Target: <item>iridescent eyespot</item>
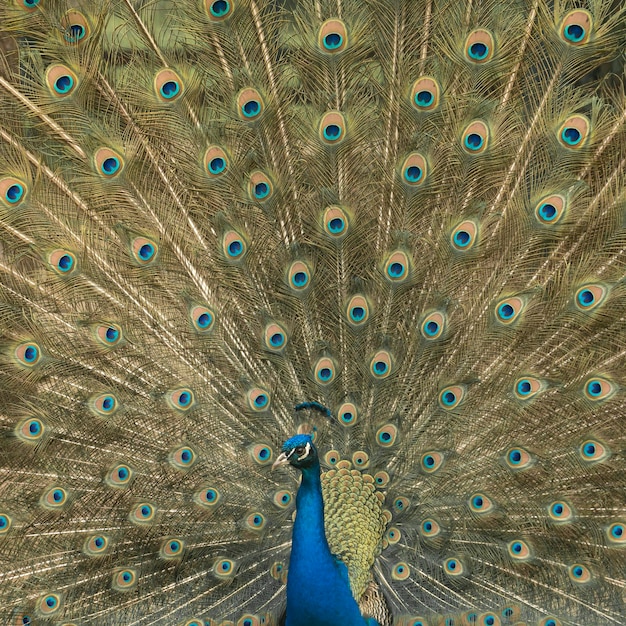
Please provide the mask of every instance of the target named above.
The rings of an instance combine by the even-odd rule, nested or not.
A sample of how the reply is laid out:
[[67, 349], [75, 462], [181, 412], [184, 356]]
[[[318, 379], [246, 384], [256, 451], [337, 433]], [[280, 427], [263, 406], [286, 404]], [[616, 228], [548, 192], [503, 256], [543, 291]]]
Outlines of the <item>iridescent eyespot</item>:
[[372, 358], [370, 362], [370, 373], [374, 378], [379, 380], [387, 378], [392, 373], [392, 358], [390, 353], [385, 350], [379, 350]]
[[545, 389], [545, 385], [540, 379], [528, 376], [517, 380], [514, 385], [514, 392], [517, 398], [523, 400], [527, 400], [537, 395], [537, 394]]
[[281, 580], [286, 568], [284, 562], [274, 562], [270, 568], [270, 573], [271, 577], [277, 580]]
[[243, 237], [235, 231], [229, 230], [222, 236], [222, 248], [226, 259], [230, 261], [239, 261], [243, 259], [247, 251], [247, 246]]
[[440, 407], [446, 410], [450, 410], [458, 406], [464, 398], [465, 394], [465, 388], [460, 385], [454, 385], [445, 388], [439, 393], [438, 400]]
[[156, 508], [151, 503], [143, 502], [136, 505], [131, 511], [129, 515], [129, 519], [132, 523], [139, 524], [148, 524], [154, 520], [156, 513]]
[[444, 313], [439, 311], [434, 311], [426, 316], [422, 321], [420, 325], [420, 331], [423, 337], [428, 340], [434, 340], [441, 337], [445, 329], [446, 317]]
[[504, 458], [505, 462], [510, 469], [517, 471], [526, 469], [532, 466], [535, 461], [529, 452], [523, 448], [519, 447], [514, 447], [507, 451]]
[[536, 206], [535, 209], [535, 216], [540, 224], [549, 225], [557, 223], [565, 213], [567, 206], [567, 201], [565, 197], [557, 194], [552, 194], [552, 195], [542, 198]]
[[431, 111], [435, 109], [439, 106], [440, 96], [440, 87], [438, 82], [432, 77], [425, 76], [416, 80], [413, 84], [410, 95], [410, 101], [413, 107], [419, 111]]
[[22, 0], [22, 1], [21, 5], [23, 9], [29, 12], [35, 11], [40, 2], [40, 0]]
[[341, 457], [340, 457], [339, 453], [335, 450], [329, 450], [324, 456], [324, 461], [329, 465], [334, 466], [339, 462]]
[[265, 328], [263, 336], [265, 348], [273, 352], [279, 353], [286, 347], [288, 340], [287, 332], [284, 327], [275, 322], [267, 325]]
[[421, 470], [429, 474], [434, 473], [441, 468], [444, 460], [444, 455], [438, 452], [433, 451], [422, 454], [420, 461]]
[[226, 19], [231, 16], [234, 9], [234, 4], [232, 0], [205, 0], [204, 4], [205, 6], [205, 10], [210, 20], [214, 22], [218, 22]]
[[485, 495], [481, 493], [477, 493], [470, 497], [469, 502], [469, 506], [471, 510], [475, 513], [482, 514], [490, 513], [495, 508], [490, 498]]
[[241, 119], [245, 121], [255, 121], [261, 117], [264, 110], [264, 103], [258, 91], [252, 88], [245, 88], [239, 93], [237, 98], [238, 112]]
[[104, 345], [108, 347], [112, 347], [120, 343], [122, 339], [122, 331], [120, 326], [110, 323], [112, 324], [106, 324], [98, 325], [95, 329], [95, 333], [98, 340]]
[[606, 534], [609, 541], [613, 544], [617, 544], [622, 545], [626, 544], [626, 526], [621, 522], [617, 522], [610, 525], [606, 530]]
[[465, 568], [463, 562], [457, 558], [452, 557], [444, 560], [443, 564], [444, 572], [449, 575], [457, 577], [463, 575], [465, 572]]
[[58, 274], [64, 276], [72, 274], [76, 268], [76, 258], [74, 254], [68, 250], [58, 249], [51, 252], [48, 256], [48, 262], [53, 270]]
[[297, 292], [304, 292], [310, 285], [312, 273], [308, 265], [301, 261], [295, 261], [290, 265], [288, 272], [288, 284], [290, 288]]
[[501, 626], [501, 622], [500, 617], [495, 614], [490, 612], [480, 614], [474, 622], [475, 626]]
[[52, 509], [62, 509], [67, 503], [69, 498], [68, 493], [64, 488], [58, 487], [53, 487], [46, 490], [43, 494], [40, 501], [41, 505], [45, 508]]
[[259, 512], [255, 512], [248, 515], [245, 520], [245, 525], [249, 530], [253, 530], [257, 531], [262, 529], [265, 525], [266, 521], [264, 516]]
[[256, 463], [263, 466], [270, 464], [273, 460], [274, 455], [271, 447], [265, 444], [256, 444], [249, 448], [250, 455]]
[[561, 500], [550, 503], [548, 507], [548, 514], [552, 521], [556, 523], [566, 523], [571, 522], [574, 518], [574, 512], [571, 506], [566, 502]]
[[577, 289], [575, 297], [575, 303], [578, 309], [584, 311], [588, 311], [592, 310], [601, 304], [606, 297], [608, 290], [603, 284], [589, 284]]
[[322, 118], [320, 122], [319, 133], [321, 140], [328, 145], [334, 145], [340, 143], [345, 139], [346, 133], [346, 125], [343, 115], [337, 111], [332, 111], [326, 113]]
[[137, 575], [135, 569], [119, 569], [114, 572], [112, 582], [112, 587], [119, 591], [127, 591], [133, 588], [137, 581]]
[[248, 185], [248, 195], [251, 200], [260, 202], [264, 202], [270, 199], [273, 194], [273, 184], [270, 178], [264, 173], [260, 171], [255, 171], [250, 174]]
[[114, 151], [108, 148], [99, 148], [94, 154], [94, 164], [98, 173], [106, 178], [113, 178], [117, 176], [122, 172], [124, 165], [124, 161], [120, 155]]
[[393, 501], [393, 506], [394, 510], [398, 513], [406, 511], [410, 507], [410, 502], [407, 498], [403, 497], [398, 497]]
[[401, 539], [401, 534], [400, 530], [396, 527], [391, 527], [386, 530], [385, 537], [389, 545], [393, 545], [397, 544]]
[[410, 186], [418, 186], [424, 183], [427, 177], [428, 171], [426, 159], [421, 154], [414, 152], [409, 155], [404, 161], [401, 169], [403, 182]]
[[381, 447], [385, 448], [393, 446], [396, 442], [398, 435], [398, 430], [396, 426], [392, 424], [386, 424], [378, 429], [376, 433], [376, 443]]
[[545, 617], [537, 623], [538, 625], [539, 626], [562, 626], [562, 622], [556, 618], [552, 617]]
[[224, 558], [216, 560], [213, 566], [213, 571], [215, 575], [221, 578], [230, 578], [235, 574], [236, 565], [234, 561], [230, 559]]
[[156, 94], [162, 102], [172, 102], [182, 95], [184, 88], [184, 84], [181, 78], [173, 71], [169, 69], [164, 69], [157, 73], [154, 80], [154, 86]]
[[318, 36], [318, 44], [322, 52], [329, 54], [335, 54], [344, 51], [348, 44], [348, 36], [346, 27], [344, 23], [337, 19], [331, 19], [326, 21], [321, 25]]
[[15, 433], [19, 439], [30, 444], [41, 440], [45, 432], [45, 428], [43, 422], [39, 419], [31, 417], [18, 423], [15, 429]]
[[475, 222], [471, 220], [466, 220], [457, 226], [451, 233], [451, 242], [454, 249], [463, 252], [470, 250], [474, 245], [476, 241], [478, 232], [478, 228]]
[[333, 239], [338, 240], [347, 234], [349, 226], [349, 219], [345, 210], [341, 207], [337, 205], [331, 205], [325, 209], [322, 218], [323, 226], [326, 233]]
[[52, 95], [58, 98], [67, 96], [71, 94], [77, 86], [78, 82], [76, 75], [67, 66], [56, 64], [49, 67], [46, 71], [46, 82]]
[[183, 554], [184, 550], [185, 544], [183, 540], [177, 537], [172, 537], [165, 540], [162, 544], [160, 551], [160, 556], [165, 559], [179, 558]]
[[595, 401], [605, 400], [613, 395], [616, 390], [615, 385], [610, 381], [606, 379], [598, 377], [590, 378], [585, 384], [584, 389], [585, 396], [590, 400]]
[[590, 13], [584, 10], [578, 9], [568, 13], [562, 21], [559, 33], [562, 40], [571, 45], [577, 46], [586, 44], [589, 40], [593, 24], [592, 17]]
[[197, 456], [194, 450], [188, 446], [184, 446], [177, 448], [171, 452], [168, 458], [170, 464], [174, 467], [181, 470], [188, 470], [197, 460]]
[[375, 485], [379, 488], [382, 488], [388, 485], [391, 479], [389, 473], [385, 471], [379, 471], [373, 475]]
[[123, 488], [128, 486], [131, 482], [133, 478], [133, 470], [128, 465], [120, 464], [112, 468], [107, 474], [105, 480], [106, 484], [111, 487]]
[[465, 152], [469, 154], [478, 154], [483, 152], [487, 149], [489, 141], [489, 131], [487, 125], [483, 122], [479, 120], [475, 120], [466, 127], [462, 135], [462, 147]]
[[369, 319], [370, 313], [370, 307], [369, 303], [365, 297], [360, 295], [354, 295], [348, 303], [346, 310], [347, 315], [347, 319], [351, 326], [356, 327], [362, 326]]
[[274, 493], [273, 500], [274, 504], [280, 508], [287, 508], [292, 503], [293, 497], [292, 493], [287, 490], [282, 490]]
[[32, 342], [29, 342], [18, 345], [14, 352], [16, 358], [23, 366], [32, 367], [38, 364], [41, 358], [41, 351], [37, 343]]
[[215, 321], [215, 312], [210, 308], [202, 306], [194, 306], [190, 312], [190, 316], [196, 330], [200, 332], [207, 332], [213, 329]]
[[260, 387], [254, 387], [247, 392], [246, 396], [248, 407], [257, 412], [266, 410], [269, 408], [271, 401], [271, 396], [268, 391]]
[[336, 373], [336, 366], [332, 359], [325, 357], [319, 359], [315, 367], [314, 372], [316, 382], [323, 385], [330, 384], [335, 379]]
[[158, 251], [158, 247], [155, 242], [144, 237], [136, 237], [131, 244], [131, 251], [134, 258], [140, 265], [146, 265], [152, 262], [156, 259]]
[[0, 535], [5, 534], [10, 530], [12, 523], [12, 519], [8, 515], [4, 513], [0, 513]]
[[43, 616], [48, 616], [58, 612], [62, 605], [61, 599], [60, 595], [52, 593], [54, 594], [47, 594], [39, 599], [36, 606], [39, 613]]
[[532, 556], [530, 548], [527, 542], [520, 539], [515, 539], [507, 544], [508, 553], [513, 559], [518, 560], [528, 560]]
[[517, 320], [524, 308], [524, 300], [519, 297], [510, 297], [498, 302], [495, 308], [496, 320], [502, 324], [509, 325]]
[[572, 581], [583, 584], [588, 582], [592, 579], [590, 570], [584, 565], [580, 564], [573, 564], [568, 569], [568, 573]]
[[116, 412], [119, 406], [117, 399], [113, 394], [103, 394], [93, 398], [90, 402], [90, 407], [98, 414], [104, 416], [111, 416]]
[[393, 579], [400, 581], [407, 580], [410, 575], [410, 569], [407, 563], [403, 562], [398, 562], [393, 568], [391, 574]]
[[427, 518], [420, 523], [419, 531], [421, 535], [427, 538], [432, 538], [438, 536], [441, 532], [441, 527], [439, 523], [435, 520], [431, 518]]
[[390, 254], [384, 265], [384, 272], [385, 278], [393, 283], [400, 283], [406, 281], [409, 276], [410, 268], [409, 258], [405, 252], [399, 250]]
[[105, 553], [109, 545], [109, 538], [104, 535], [94, 535], [89, 537], [88, 537], [84, 544], [83, 552], [90, 556], [97, 556], [101, 555]]
[[356, 467], [361, 468], [366, 468], [369, 464], [369, 456], [366, 452], [362, 451], [356, 451], [352, 456], [352, 461]]
[[358, 412], [356, 406], [352, 403], [348, 402], [341, 405], [337, 411], [338, 420], [342, 425], [347, 426], [353, 426], [357, 422], [358, 416]]
[[204, 169], [211, 178], [217, 178], [226, 172], [230, 164], [229, 159], [225, 151], [220, 147], [212, 144], [206, 151], [204, 157]]
[[483, 29], [478, 29], [469, 34], [464, 47], [466, 59], [471, 62], [477, 64], [486, 63], [492, 58], [494, 51], [494, 43], [492, 35], [487, 31]]
[[76, 44], [86, 39], [89, 35], [89, 27], [86, 19], [80, 12], [73, 10], [69, 10], [63, 17], [61, 21], [61, 25], [63, 28], [63, 34], [64, 42], [70, 44]]
[[180, 411], [188, 411], [195, 403], [194, 393], [189, 388], [181, 388], [167, 392], [166, 399], [169, 405], [173, 408]]
[[558, 138], [560, 142], [564, 147], [572, 149], [578, 149], [585, 145], [590, 132], [590, 123], [587, 117], [578, 114], [568, 117], [558, 131]]
[[27, 187], [24, 182], [12, 177], [7, 177], [0, 179], [0, 197], [7, 207], [14, 207], [19, 205], [19, 203], [25, 199], [27, 192]]
[[211, 487], [205, 487], [194, 495], [194, 501], [201, 506], [207, 508], [211, 508], [217, 505], [221, 498], [221, 494], [217, 488]]
[[610, 450], [598, 441], [589, 439], [582, 443], [579, 447], [579, 453], [582, 460], [589, 463], [593, 463], [605, 461], [610, 455]]

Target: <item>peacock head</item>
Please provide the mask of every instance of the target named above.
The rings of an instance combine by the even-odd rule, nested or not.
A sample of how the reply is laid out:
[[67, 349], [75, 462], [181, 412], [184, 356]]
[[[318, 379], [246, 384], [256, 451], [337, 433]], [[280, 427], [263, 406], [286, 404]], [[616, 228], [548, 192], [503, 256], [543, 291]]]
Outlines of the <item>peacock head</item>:
[[289, 464], [301, 470], [309, 468], [318, 462], [318, 455], [311, 436], [307, 434], [300, 434], [292, 437], [283, 444], [281, 453], [273, 464], [273, 468], [282, 465]]

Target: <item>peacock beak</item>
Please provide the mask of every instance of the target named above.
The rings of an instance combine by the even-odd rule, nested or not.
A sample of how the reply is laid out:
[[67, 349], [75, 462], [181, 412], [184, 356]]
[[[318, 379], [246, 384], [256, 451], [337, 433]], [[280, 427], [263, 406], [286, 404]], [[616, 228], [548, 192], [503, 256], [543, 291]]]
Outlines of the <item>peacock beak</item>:
[[274, 462], [272, 466], [272, 470], [279, 466], [284, 465], [289, 463], [289, 457], [286, 452], [282, 452], [277, 458], [275, 462]]

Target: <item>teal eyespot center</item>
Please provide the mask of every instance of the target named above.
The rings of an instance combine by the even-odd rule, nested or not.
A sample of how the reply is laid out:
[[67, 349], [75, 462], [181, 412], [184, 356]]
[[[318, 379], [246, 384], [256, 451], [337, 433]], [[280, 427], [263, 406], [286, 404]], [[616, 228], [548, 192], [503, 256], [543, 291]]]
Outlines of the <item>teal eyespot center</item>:
[[569, 24], [564, 30], [566, 38], [575, 43], [581, 41], [585, 36], [585, 29], [581, 25], [577, 24]]
[[324, 38], [324, 47], [329, 50], [335, 50], [340, 47], [343, 43], [343, 37], [338, 33], [328, 33]]
[[211, 4], [210, 9], [211, 13], [216, 17], [222, 17], [226, 15], [230, 10], [230, 3], [226, 0], [217, 0]]
[[479, 42], [474, 42], [469, 48], [469, 53], [470, 57], [476, 60], [482, 60], [488, 56], [489, 50], [488, 46], [486, 44]]
[[14, 204], [20, 201], [25, 191], [23, 185], [18, 183], [14, 183], [8, 187], [5, 193], [5, 198], [9, 203]]
[[261, 106], [259, 102], [255, 100], [250, 100], [245, 102], [242, 107], [242, 111], [245, 117], [252, 118], [258, 115], [261, 110]]
[[581, 132], [577, 129], [573, 127], [565, 127], [561, 134], [563, 141], [570, 145], [574, 146], [581, 142], [582, 138]]
[[161, 95], [166, 99], [170, 99], [176, 96], [180, 91], [180, 87], [177, 81], [173, 80], [168, 80], [161, 86], [160, 91]]
[[467, 149], [472, 151], [476, 151], [480, 149], [484, 144], [484, 140], [482, 136], [477, 133], [469, 133], [465, 138], [464, 142]]

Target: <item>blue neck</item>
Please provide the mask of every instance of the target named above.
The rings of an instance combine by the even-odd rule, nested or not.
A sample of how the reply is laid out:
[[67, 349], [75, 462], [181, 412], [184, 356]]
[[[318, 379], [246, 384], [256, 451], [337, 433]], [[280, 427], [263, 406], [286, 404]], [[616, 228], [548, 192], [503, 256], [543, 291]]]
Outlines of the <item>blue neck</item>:
[[346, 568], [331, 554], [325, 534], [324, 525], [324, 514], [319, 461], [312, 466], [302, 470], [302, 481], [297, 494], [296, 503], [297, 512], [293, 532], [292, 545], [287, 587], [287, 617], [286, 626], [365, 626], [366, 622], [361, 616], [358, 606], [351, 593]]

